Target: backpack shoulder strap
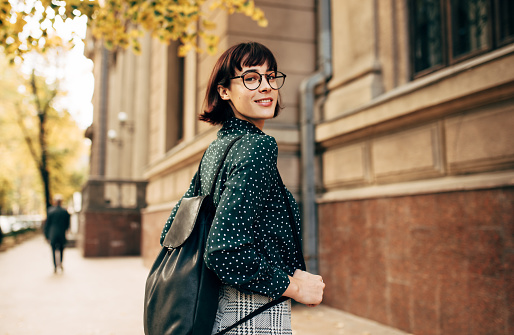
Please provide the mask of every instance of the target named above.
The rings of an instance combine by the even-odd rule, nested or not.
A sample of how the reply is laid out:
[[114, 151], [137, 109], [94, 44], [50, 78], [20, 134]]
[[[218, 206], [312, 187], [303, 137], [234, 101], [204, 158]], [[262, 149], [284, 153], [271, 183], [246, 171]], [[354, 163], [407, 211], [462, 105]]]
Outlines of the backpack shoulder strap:
[[[227, 156], [232, 146], [240, 139], [245, 135], [241, 135], [235, 138], [230, 142], [225, 150], [221, 160], [219, 163], [212, 181], [210, 192], [209, 194], [213, 194], [217, 178]], [[201, 164], [205, 155], [207, 150], [206, 150], [203, 155], [198, 168], [195, 179], [194, 196], [198, 195], [201, 189]]]

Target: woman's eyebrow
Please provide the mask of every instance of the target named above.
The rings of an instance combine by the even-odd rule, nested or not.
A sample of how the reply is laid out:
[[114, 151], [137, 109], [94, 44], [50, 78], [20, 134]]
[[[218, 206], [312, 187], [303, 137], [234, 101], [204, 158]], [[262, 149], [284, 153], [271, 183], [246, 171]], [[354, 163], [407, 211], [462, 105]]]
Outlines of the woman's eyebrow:
[[258, 73], [258, 69], [249, 69], [245, 71], [241, 74], [245, 74], [250, 72], [254, 72]]
[[[254, 72], [259, 73], [258, 69], [249, 69], [247, 70], [243, 72], [242, 71], [242, 75], [247, 73]], [[268, 69], [264, 72], [276, 72], [276, 71], [272, 69]]]

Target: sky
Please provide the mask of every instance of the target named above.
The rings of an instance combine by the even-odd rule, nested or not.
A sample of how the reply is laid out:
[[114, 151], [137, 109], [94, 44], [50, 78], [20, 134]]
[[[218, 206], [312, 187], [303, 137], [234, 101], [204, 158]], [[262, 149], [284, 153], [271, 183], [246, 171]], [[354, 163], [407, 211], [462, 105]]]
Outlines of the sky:
[[93, 67], [93, 62], [84, 56], [84, 44], [81, 40], [70, 53], [67, 57], [63, 84], [63, 88], [68, 91], [67, 95], [62, 98], [63, 107], [67, 109], [75, 119], [82, 129], [86, 129], [92, 122], [93, 111], [92, 98], [94, 86]]
[[[64, 80], [63, 84], [64, 88], [68, 90], [68, 96], [63, 100], [71, 114], [75, 117], [81, 128], [86, 129], [92, 122], [93, 111], [92, 98], [94, 86], [93, 67], [93, 62], [84, 56], [84, 43], [81, 39], [76, 39], [76, 45], [69, 53], [65, 63], [66, 65]], [[84, 39], [86, 35], [87, 21], [84, 17], [79, 19], [75, 19], [70, 25], [79, 33], [80, 38]], [[57, 26], [56, 29], [65, 30], [66, 28]]]
[[61, 96], [55, 104], [58, 109], [67, 109], [77, 122], [81, 129], [86, 129], [92, 122], [93, 110], [93, 106], [91, 101], [94, 88], [93, 67], [93, 62], [84, 56], [84, 44], [82, 40], [86, 37], [87, 19], [84, 17], [72, 20], [68, 19], [66, 22], [58, 21], [53, 25], [58, 35], [65, 40], [70, 39], [73, 30], [79, 35], [74, 40], [75, 47], [64, 54], [59, 56], [49, 55], [50, 60], [44, 60], [40, 55], [26, 56], [22, 66], [22, 70], [27, 73], [31, 73], [34, 68], [39, 72], [38, 74], [45, 76], [50, 81], [59, 80], [61, 90], [65, 91], [67, 95]]

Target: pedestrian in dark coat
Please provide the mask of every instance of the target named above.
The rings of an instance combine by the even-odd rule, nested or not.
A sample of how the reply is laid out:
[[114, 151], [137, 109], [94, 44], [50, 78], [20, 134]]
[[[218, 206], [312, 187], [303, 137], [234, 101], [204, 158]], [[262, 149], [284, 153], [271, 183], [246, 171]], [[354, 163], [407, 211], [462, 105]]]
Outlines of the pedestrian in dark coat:
[[[67, 210], [61, 207], [62, 199], [59, 195], [54, 198], [54, 205], [49, 208], [46, 222], [44, 228], [45, 237], [50, 244], [52, 249], [52, 254], [54, 265], [54, 271], [55, 273], [59, 267], [63, 271], [62, 261], [63, 263], [63, 254], [66, 241], [66, 232], [69, 228], [70, 224], [70, 215]], [[59, 257], [56, 256], [57, 251], [59, 251]]]

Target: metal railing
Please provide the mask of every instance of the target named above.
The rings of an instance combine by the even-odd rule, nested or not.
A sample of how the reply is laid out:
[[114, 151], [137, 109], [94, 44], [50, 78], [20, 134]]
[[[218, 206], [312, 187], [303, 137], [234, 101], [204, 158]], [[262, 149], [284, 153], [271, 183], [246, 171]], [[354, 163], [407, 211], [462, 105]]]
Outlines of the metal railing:
[[123, 209], [140, 210], [146, 206], [146, 186], [148, 182], [144, 181], [140, 181], [116, 179], [90, 178], [84, 187], [82, 193], [82, 210], [118, 210]]

